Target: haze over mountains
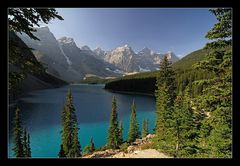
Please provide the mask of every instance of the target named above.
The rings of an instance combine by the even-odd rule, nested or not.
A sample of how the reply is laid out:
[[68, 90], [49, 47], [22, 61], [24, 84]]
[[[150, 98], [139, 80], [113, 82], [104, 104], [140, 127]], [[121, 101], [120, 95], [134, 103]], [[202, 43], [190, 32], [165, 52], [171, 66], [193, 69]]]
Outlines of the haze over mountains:
[[148, 48], [144, 48], [136, 54], [133, 50], [129, 45], [125, 45], [121, 47], [118, 47], [110, 51], [106, 51], [99, 48], [92, 50], [87, 46], [83, 46], [79, 48], [76, 44], [73, 38], [65, 37], [58, 39], [51, 33], [48, 27], [43, 27], [38, 29], [33, 34], [41, 40], [33, 40], [29, 38], [26, 34], [17, 34], [24, 42], [29, 47], [33, 49], [32, 51], [36, 57], [38, 61], [42, 62], [46, 67], [48, 72], [53, 75], [64, 80], [69, 82], [74, 81], [78, 81], [84, 78], [89, 76], [110, 77], [116, 77], [124, 75], [130, 73], [135, 72], [139, 72], [159, 70], [159, 65], [161, 60], [166, 54], [173, 63], [180, 59], [172, 52], [170, 52], [163, 54], [156, 53]]

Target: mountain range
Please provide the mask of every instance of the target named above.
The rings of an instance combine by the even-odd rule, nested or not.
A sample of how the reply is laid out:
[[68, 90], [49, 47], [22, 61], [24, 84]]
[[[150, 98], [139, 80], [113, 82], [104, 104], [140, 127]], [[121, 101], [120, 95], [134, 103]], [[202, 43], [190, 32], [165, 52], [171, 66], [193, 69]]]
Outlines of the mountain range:
[[92, 50], [87, 46], [78, 47], [75, 42], [73, 38], [66, 37], [62, 37], [58, 39], [51, 33], [48, 27], [37, 28], [33, 34], [41, 40], [35, 40], [31, 39], [25, 34], [17, 34], [23, 41], [28, 47], [32, 48], [32, 51], [38, 61], [39, 61], [47, 68], [47, 72], [57, 77], [69, 82], [76, 81], [83, 79], [90, 76], [107, 77], [116, 77], [128, 74], [130, 73], [159, 70], [161, 60], [163, 56], [167, 56], [173, 63], [180, 59], [172, 52], [168, 52], [164, 54], [159, 54], [154, 52], [148, 48], [144, 48], [137, 53], [128, 45], [121, 46], [116, 48], [109, 51], [102, 50], [101, 48], [97, 48]]

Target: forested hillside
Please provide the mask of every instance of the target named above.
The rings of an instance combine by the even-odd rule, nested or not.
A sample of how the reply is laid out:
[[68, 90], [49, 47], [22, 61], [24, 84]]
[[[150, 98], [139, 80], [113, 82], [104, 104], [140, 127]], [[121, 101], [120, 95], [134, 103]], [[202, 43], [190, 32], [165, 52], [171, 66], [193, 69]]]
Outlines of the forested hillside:
[[[193, 88], [193, 95], [200, 94], [203, 87], [204, 86], [192, 86], [192, 82], [203, 78], [209, 78], [213, 75], [211, 73], [207, 73], [199, 70], [194, 70], [193, 65], [202, 60], [206, 57], [206, 52], [207, 54], [208, 50], [201, 49], [196, 51], [195, 51], [187, 55], [183, 58], [172, 65], [173, 69], [174, 69], [176, 74], [177, 90], [178, 92], [182, 92], [189, 83], [191, 88]], [[155, 72], [147, 72], [130, 75], [120, 78], [114, 80], [107, 83], [106, 82], [105, 88], [110, 90], [117, 91], [137, 92], [150, 94], [153, 95], [156, 89], [156, 76], [157, 78], [158, 71], [153, 71]]]
[[143, 80], [149, 80], [156, 77], [156, 90], [151, 92], [156, 98], [156, 126], [155, 130], [156, 134], [153, 147], [176, 157], [195, 157], [228, 158], [232, 156], [232, 19], [232, 9], [220, 8], [222, 9], [210, 9], [210, 12], [215, 15], [218, 21], [207, 33], [205, 37], [212, 41], [206, 44], [203, 50], [199, 50], [187, 56], [173, 66], [166, 56], [161, 62], [161, 67], [159, 71], [154, 73], [146, 73], [133, 76], [129, 76], [106, 84], [107, 89], [126, 89], [132, 88], [137, 91], [146, 91], [148, 85], [145, 85], [143, 81], [137, 81], [138, 79]]

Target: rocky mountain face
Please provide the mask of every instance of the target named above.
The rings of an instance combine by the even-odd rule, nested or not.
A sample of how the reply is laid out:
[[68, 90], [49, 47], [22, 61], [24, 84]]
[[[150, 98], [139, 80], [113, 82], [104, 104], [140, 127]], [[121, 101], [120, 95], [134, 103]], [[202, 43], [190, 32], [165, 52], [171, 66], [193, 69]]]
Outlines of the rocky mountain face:
[[172, 52], [169, 52], [165, 54], [159, 54], [155, 53], [151, 50], [148, 48], [144, 48], [140, 51], [137, 53], [134, 52], [130, 46], [126, 45], [122, 47], [119, 47], [110, 52], [105, 54], [104, 60], [119, 67], [122, 70], [126, 72], [139, 72], [150, 71], [159, 70], [160, 64], [161, 59], [165, 56], [167, 56], [172, 62], [172, 63], [176, 62], [179, 58]]
[[[64, 55], [68, 58], [67, 59], [69, 70], [71, 70], [77, 74], [79, 74], [78, 80], [87, 76], [88, 75], [94, 75], [106, 77], [109, 76], [116, 76], [119, 75], [113, 72], [116, 68], [116, 67], [103, 61], [98, 59], [93, 56], [94, 52], [87, 46], [81, 47], [81, 49], [77, 47], [73, 39], [71, 38], [64, 37], [57, 40], [61, 47]], [[110, 69], [112, 70], [107, 70], [106, 68]]]
[[32, 52], [33, 52], [38, 61], [44, 64], [47, 69], [47, 71], [53, 75], [69, 82], [73, 81], [77, 81], [89, 76], [110, 77], [114, 77], [121, 76], [127, 73], [136, 72], [153, 71], [159, 69], [159, 65], [161, 60], [166, 54], [173, 63], [177, 61], [178, 57], [174, 53], [170, 52], [163, 54], [159, 54], [155, 53], [147, 47], [143, 49], [136, 54], [131, 47], [127, 45], [122, 46], [117, 48], [110, 51], [105, 51], [99, 48], [92, 50], [87, 46], [78, 47], [75, 42], [73, 38], [63, 37], [57, 40], [54, 36], [50, 31], [48, 27], [41, 27], [43, 28], [38, 28], [34, 35], [38, 37], [41, 40], [33, 40], [29, 38], [26, 34], [18, 35], [27, 45], [28, 47], [33, 48]]
[[[41, 67], [37, 65], [38, 61], [33, 53], [28, 47], [15, 33], [11, 32], [10, 34], [9, 32], [9, 49], [10, 47], [9, 54], [9, 64], [8, 68], [9, 72], [9, 82], [15, 82], [17, 78], [14, 78], [10, 77], [11, 72], [12, 73], [25, 73], [26, 76], [23, 79], [23, 80], [17, 83], [18, 87], [11, 87], [13, 88], [9, 90], [9, 104], [14, 103], [14, 101], [18, 99], [21, 95], [34, 90], [37, 90], [49, 88], [56, 88], [67, 84], [68, 83], [64, 81], [56, 77], [55, 77], [47, 72]], [[23, 64], [29, 64], [34, 63], [34, 67], [31, 67], [31, 70], [26, 70], [26, 66], [22, 67]], [[22, 55], [22, 58], [21, 58], [16, 61], [12, 61], [14, 60], [13, 54], [16, 53], [20, 55], [14, 55], [17, 56]], [[38, 73], [36, 70], [37, 67]], [[19, 60], [21, 59], [21, 63]]]
[[123, 71], [128, 72], [133, 71], [134, 58], [135, 54], [131, 47], [127, 46], [129, 45], [124, 45], [123, 47], [119, 47], [115, 49], [109, 53], [108, 52], [104, 58], [104, 60], [122, 69]]
[[60, 78], [69, 82], [81, 80], [83, 78], [88, 75], [107, 76], [119, 76], [119, 74], [114, 72], [117, 68], [113, 65], [96, 58], [92, 55], [94, 52], [90, 50], [87, 46], [82, 48], [83, 49], [78, 48], [76, 44], [72, 38], [63, 37], [57, 40], [54, 36], [50, 31], [48, 27], [37, 28], [37, 32], [32, 33], [40, 39], [39, 41], [30, 39], [26, 34], [21, 34], [23, 35], [18, 34], [21, 39], [27, 44], [27, 46], [33, 49], [33, 52], [37, 59], [39, 61], [43, 63], [47, 69], [48, 72]]

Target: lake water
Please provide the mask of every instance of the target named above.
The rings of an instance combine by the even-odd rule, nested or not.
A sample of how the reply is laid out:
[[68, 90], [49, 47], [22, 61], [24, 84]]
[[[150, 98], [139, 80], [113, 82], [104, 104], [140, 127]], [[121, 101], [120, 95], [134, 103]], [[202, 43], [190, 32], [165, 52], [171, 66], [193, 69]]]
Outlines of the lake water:
[[[148, 96], [123, 94], [113, 93], [103, 89], [105, 85], [91, 85], [77, 84], [75, 85], [70, 85], [55, 89], [50, 89], [35, 91], [20, 99], [18, 106], [22, 111], [22, 119], [23, 125], [30, 132], [32, 157], [39, 158], [56, 158], [60, 149], [61, 137], [60, 133], [61, 127], [61, 114], [64, 104], [67, 91], [70, 87], [72, 89], [73, 101], [75, 107], [80, 129], [79, 132], [79, 139], [82, 151], [86, 145], [89, 144], [90, 138], [93, 137], [95, 145], [97, 148], [106, 144], [107, 140], [107, 132], [109, 124], [112, 100], [112, 96], [115, 95], [117, 103], [117, 108], [119, 119], [123, 121], [124, 134], [124, 138], [126, 141], [129, 126], [130, 112], [131, 112], [130, 108], [134, 98], [137, 109], [137, 117], [140, 129], [141, 132], [142, 122], [144, 118], [148, 118], [149, 122], [149, 129], [151, 134], [155, 124], [155, 101], [154, 97]], [[9, 144], [8, 149], [9, 157], [13, 157], [12, 144], [12, 126], [13, 112], [10, 112], [9, 117]]]

